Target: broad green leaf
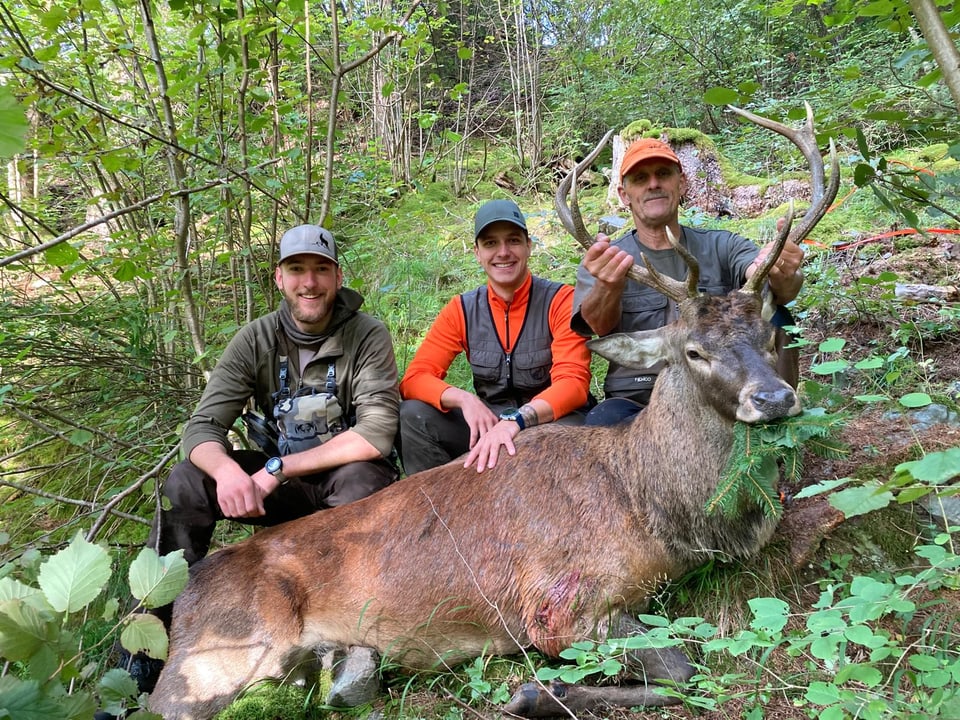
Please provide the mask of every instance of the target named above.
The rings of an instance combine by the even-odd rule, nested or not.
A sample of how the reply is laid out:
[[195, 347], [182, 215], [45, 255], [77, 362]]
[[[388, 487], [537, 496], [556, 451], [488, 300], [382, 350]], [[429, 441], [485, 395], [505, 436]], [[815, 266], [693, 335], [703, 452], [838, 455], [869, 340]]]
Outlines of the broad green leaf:
[[849, 477], [823, 481], [819, 483], [805, 487], [794, 495], [795, 499], [811, 497], [828, 492], [834, 489], [852, 481], [853, 479]]
[[152, 548], [143, 548], [131, 565], [129, 571], [130, 592], [148, 608], [160, 607], [171, 603], [185, 586], [188, 578], [188, 568], [181, 549], [160, 558]]
[[136, 698], [138, 694], [138, 686], [127, 670], [118, 668], [112, 668], [106, 672], [100, 680], [99, 687], [99, 696], [106, 707], [102, 708], [111, 714], [119, 716], [123, 708], [122, 701]]
[[121, 645], [133, 654], [141, 652], [155, 659], [166, 660], [168, 649], [168, 637], [162, 621], [152, 614], [142, 613], [133, 616], [121, 634]]
[[95, 437], [90, 431], [83, 429], [75, 429], [69, 436], [70, 443], [77, 446], [82, 446], [90, 442]]
[[12, 675], [0, 676], [0, 717], [7, 717], [13, 720], [58, 720], [64, 716], [58, 705], [57, 701], [43, 693], [38, 682], [34, 680], [22, 680]]
[[750, 625], [753, 630], [763, 630], [774, 633], [780, 632], [786, 625], [789, 615], [789, 605], [780, 599], [767, 597], [749, 599], [748, 604], [754, 614], [754, 618]]
[[119, 282], [128, 282], [134, 279], [137, 275], [137, 265], [128, 259], [123, 259], [112, 276]]
[[45, 642], [51, 641], [55, 637], [56, 629], [50, 618], [46, 618], [35, 608], [21, 600], [10, 600], [0, 604], [0, 657], [13, 661], [25, 661], [35, 654]]
[[814, 704], [823, 706], [838, 702], [839, 698], [839, 690], [835, 685], [819, 681], [811, 682], [804, 696], [808, 701]]
[[465, 46], [460, 46], [457, 50], [457, 56], [459, 60], [466, 60], [470, 59], [473, 55], [473, 49], [469, 47]]
[[884, 508], [893, 500], [893, 494], [888, 491], [878, 491], [879, 486], [875, 482], [861, 486], [843, 489], [831, 495], [828, 499], [831, 505], [845, 515], [846, 519]]
[[738, 102], [740, 98], [739, 93], [729, 88], [716, 86], [707, 90], [704, 94], [703, 98], [706, 103], [712, 105], [724, 105]]
[[59, 612], [72, 613], [84, 608], [98, 596], [109, 580], [111, 573], [110, 555], [99, 545], [87, 542], [79, 532], [67, 547], [56, 554], [42, 565], [39, 574], [39, 585], [53, 608]]
[[960, 474], [960, 447], [955, 447], [947, 450], [928, 454], [919, 460], [904, 462], [895, 467], [895, 473], [906, 472], [918, 481], [937, 485], [942, 484]]
[[932, 403], [932, 398], [926, 393], [919, 392], [915, 393], [909, 393], [900, 398], [899, 403], [905, 407], [912, 408], [924, 407]]
[[67, 266], [79, 259], [79, 251], [67, 242], [62, 242], [44, 251], [45, 260], [51, 265], [58, 266]]
[[846, 339], [833, 337], [821, 342], [818, 347], [819, 351], [824, 353], [831, 352], [839, 352], [845, 347]]
[[884, 364], [884, 359], [877, 357], [870, 357], [855, 363], [854, 368], [861, 370], [865, 370], [881, 368]]
[[845, 370], [849, 367], [849, 363], [845, 360], [840, 359], [817, 364], [811, 366], [810, 371], [820, 375], [831, 375]]
[[0, 158], [7, 159], [22, 152], [25, 147], [24, 140], [28, 126], [24, 109], [18, 102], [7, 86], [0, 84]]

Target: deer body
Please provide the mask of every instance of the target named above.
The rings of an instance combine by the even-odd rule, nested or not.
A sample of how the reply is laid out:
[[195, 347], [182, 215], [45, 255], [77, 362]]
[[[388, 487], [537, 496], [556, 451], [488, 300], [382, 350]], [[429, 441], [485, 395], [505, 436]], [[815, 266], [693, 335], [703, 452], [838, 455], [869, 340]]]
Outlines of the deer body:
[[759, 300], [734, 293], [724, 298], [693, 298], [682, 303], [680, 322], [658, 331], [591, 341], [594, 348], [623, 362], [648, 363], [652, 355], [667, 361], [648, 408], [627, 427], [548, 426], [518, 436], [517, 454], [480, 475], [455, 463], [411, 476], [368, 498], [260, 532], [197, 563], [187, 587], [175, 603], [170, 655], [149, 707], [167, 718], [209, 718], [250, 683], [261, 678], [282, 677], [318, 649], [364, 644], [404, 667], [425, 668], [454, 663], [485, 653], [509, 654], [531, 645], [552, 657], [578, 639], [602, 636], [618, 613], [641, 609], [662, 581], [675, 578], [717, 553], [738, 557], [755, 551], [771, 536], [775, 524], [754, 507], [733, 515], [707, 515], [704, 508], [729, 457], [734, 419], [770, 420], [799, 412], [798, 396], [773, 370], [772, 329], [760, 316]]

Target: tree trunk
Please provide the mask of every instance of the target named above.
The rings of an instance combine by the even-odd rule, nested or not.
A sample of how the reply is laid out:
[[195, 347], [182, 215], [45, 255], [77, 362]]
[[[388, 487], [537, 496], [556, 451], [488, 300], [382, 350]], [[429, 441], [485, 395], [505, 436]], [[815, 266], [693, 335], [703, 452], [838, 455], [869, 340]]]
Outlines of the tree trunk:
[[954, 43], [949, 32], [943, 22], [934, 0], [909, 0], [910, 7], [919, 25], [923, 35], [942, 73], [945, 82], [953, 99], [955, 105], [960, 111], [960, 51]]

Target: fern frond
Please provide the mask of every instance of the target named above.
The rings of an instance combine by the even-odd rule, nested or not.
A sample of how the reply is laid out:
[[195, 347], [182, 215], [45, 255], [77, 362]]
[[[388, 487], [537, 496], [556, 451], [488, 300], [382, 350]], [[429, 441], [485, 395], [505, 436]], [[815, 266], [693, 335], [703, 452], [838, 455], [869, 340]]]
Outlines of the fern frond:
[[797, 482], [802, 474], [802, 449], [806, 448], [821, 457], [834, 458], [843, 457], [848, 449], [834, 436], [847, 420], [842, 414], [828, 414], [823, 408], [814, 408], [794, 417], [767, 424], [753, 425], [737, 422], [734, 427], [734, 440], [727, 466], [705, 508], [708, 515], [719, 511], [729, 516], [734, 514], [746, 503], [758, 504], [769, 518], [779, 518], [782, 511], [777, 485], [779, 478], [778, 466], [782, 466], [786, 476]]

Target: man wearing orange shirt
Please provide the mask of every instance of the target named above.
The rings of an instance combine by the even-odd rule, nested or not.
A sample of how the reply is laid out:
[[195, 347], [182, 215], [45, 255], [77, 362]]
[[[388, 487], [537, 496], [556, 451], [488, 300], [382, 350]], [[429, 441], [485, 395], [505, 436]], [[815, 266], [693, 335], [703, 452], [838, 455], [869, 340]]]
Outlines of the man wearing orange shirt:
[[[581, 424], [593, 401], [589, 394], [590, 354], [583, 337], [571, 330], [573, 287], [533, 276], [527, 268], [532, 246], [522, 211], [510, 200], [492, 200], [481, 206], [475, 217], [475, 256], [487, 275], [487, 284], [455, 297], [441, 310], [407, 369], [399, 387], [403, 398], [400, 410], [401, 458], [407, 475], [446, 463], [467, 452], [463, 467], [475, 466], [478, 472], [495, 466], [503, 446], [509, 455], [515, 454], [514, 438], [523, 431], [543, 423]], [[452, 361], [464, 351], [473, 371], [475, 393], [452, 386], [444, 380]]]

